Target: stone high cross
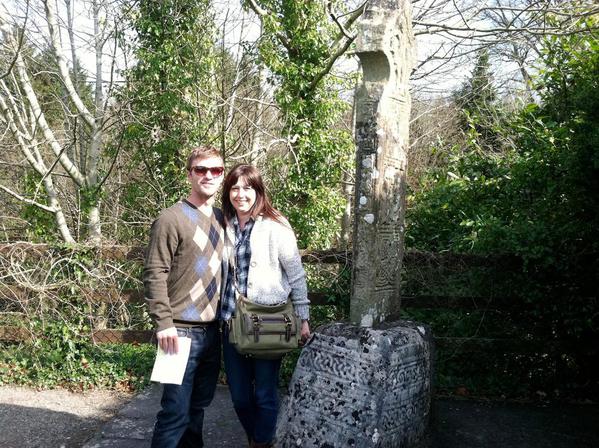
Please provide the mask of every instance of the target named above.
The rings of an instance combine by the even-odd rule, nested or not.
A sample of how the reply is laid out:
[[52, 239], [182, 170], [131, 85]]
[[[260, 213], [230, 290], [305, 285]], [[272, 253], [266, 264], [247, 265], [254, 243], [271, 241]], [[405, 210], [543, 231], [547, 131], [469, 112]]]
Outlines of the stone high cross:
[[400, 309], [399, 279], [403, 250], [404, 198], [410, 105], [408, 79], [412, 66], [413, 40], [409, 0], [368, 0], [357, 40], [357, 52], [363, 68], [364, 81], [358, 93], [356, 110], [357, 166], [351, 310], [352, 323], [336, 322], [319, 327], [302, 350], [289, 386], [288, 398], [282, 404], [277, 424], [276, 446], [283, 448], [360, 447], [394, 448], [413, 448], [423, 446], [429, 426], [432, 391], [432, 334], [426, 325], [407, 321], [393, 321]]
[[363, 82], [356, 95], [356, 127], [357, 161], [354, 214], [352, 285], [350, 314], [353, 324], [365, 327], [372, 327], [390, 318], [397, 318], [400, 306], [400, 274], [403, 255], [405, 202], [405, 191], [409, 121], [411, 104], [408, 85], [410, 72], [413, 66], [414, 39], [411, 24], [411, 5], [409, 0], [371, 0], [366, 6], [356, 42], [356, 49], [363, 71]]

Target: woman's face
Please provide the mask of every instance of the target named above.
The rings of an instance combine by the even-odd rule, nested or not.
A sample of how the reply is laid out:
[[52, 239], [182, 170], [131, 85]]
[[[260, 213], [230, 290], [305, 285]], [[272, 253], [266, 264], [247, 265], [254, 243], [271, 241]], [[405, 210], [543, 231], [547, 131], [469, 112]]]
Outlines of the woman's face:
[[250, 214], [253, 207], [256, 201], [256, 192], [246, 181], [245, 177], [239, 177], [237, 183], [231, 187], [229, 194], [229, 198], [238, 215], [242, 216]]

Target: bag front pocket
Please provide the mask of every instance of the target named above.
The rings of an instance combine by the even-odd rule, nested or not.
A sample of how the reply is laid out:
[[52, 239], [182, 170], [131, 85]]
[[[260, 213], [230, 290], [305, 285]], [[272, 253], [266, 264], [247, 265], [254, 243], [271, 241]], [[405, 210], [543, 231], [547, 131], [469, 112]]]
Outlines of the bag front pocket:
[[256, 313], [244, 314], [243, 331], [246, 336], [253, 336], [254, 343], [259, 343], [262, 336], [280, 336], [280, 340], [290, 342], [292, 338], [297, 337], [297, 329], [296, 320], [291, 318], [288, 314], [283, 313], [274, 315], [260, 315]]

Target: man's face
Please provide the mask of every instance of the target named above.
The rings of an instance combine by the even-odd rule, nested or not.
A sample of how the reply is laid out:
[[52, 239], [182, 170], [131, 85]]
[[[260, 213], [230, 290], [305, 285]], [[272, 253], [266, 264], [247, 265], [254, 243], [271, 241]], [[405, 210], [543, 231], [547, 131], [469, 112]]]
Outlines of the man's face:
[[224, 179], [224, 164], [221, 157], [213, 156], [210, 157], [194, 159], [191, 165], [191, 169], [188, 173], [188, 179], [190, 180], [192, 192], [196, 194], [200, 199], [206, 200], [215, 195]]

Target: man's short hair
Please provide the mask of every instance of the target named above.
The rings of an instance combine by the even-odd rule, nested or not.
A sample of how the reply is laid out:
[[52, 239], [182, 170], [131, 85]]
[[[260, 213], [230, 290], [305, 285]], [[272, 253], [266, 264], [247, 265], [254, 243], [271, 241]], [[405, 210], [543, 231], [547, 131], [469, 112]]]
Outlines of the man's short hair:
[[213, 146], [207, 145], [202, 145], [192, 148], [187, 160], [186, 168], [187, 172], [191, 170], [193, 161], [197, 159], [202, 159], [212, 157], [218, 157], [222, 158], [222, 156], [219, 149]]

